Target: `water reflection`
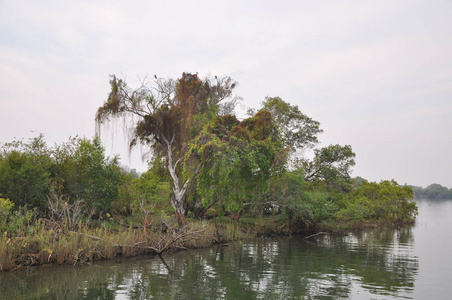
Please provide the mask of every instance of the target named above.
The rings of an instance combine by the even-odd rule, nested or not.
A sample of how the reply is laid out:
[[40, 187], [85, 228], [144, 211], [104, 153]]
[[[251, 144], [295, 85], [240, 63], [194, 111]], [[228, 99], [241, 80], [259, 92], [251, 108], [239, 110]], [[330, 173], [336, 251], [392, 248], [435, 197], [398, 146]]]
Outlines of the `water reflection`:
[[158, 258], [141, 258], [128, 260], [123, 263], [111, 262], [79, 267], [52, 267], [36, 268], [0, 275], [0, 299], [153, 299], [294, 299], [356, 299], [411, 298], [419, 266], [417, 257], [413, 253], [413, 236], [410, 228], [400, 230], [372, 230], [345, 236], [320, 236], [307, 240], [296, 237], [292, 238], [272, 239], [265, 238], [252, 242], [208, 249], [184, 252], [173, 255], [165, 255], [163, 260]]

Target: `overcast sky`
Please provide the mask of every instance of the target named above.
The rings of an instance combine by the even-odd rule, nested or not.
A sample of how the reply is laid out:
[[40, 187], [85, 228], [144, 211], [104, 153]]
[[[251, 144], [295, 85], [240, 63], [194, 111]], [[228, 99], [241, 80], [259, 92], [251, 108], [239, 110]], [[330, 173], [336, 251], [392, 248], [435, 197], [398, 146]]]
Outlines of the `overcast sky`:
[[[131, 86], [137, 86], [140, 78], [154, 75], [177, 78], [184, 72], [228, 76], [240, 82], [236, 92], [244, 98], [242, 108], [257, 107], [265, 96], [279, 96], [285, 101], [298, 105], [301, 111], [321, 123], [324, 133], [319, 136], [323, 146], [330, 144], [351, 144], [357, 156], [353, 175], [376, 181], [393, 178], [399, 182], [421, 186], [436, 183], [452, 188], [452, 1], [381, 1], [248, 1], [76, 1], [0, 0], [0, 143], [35, 136], [37, 132], [44, 133], [50, 145], [68, 140], [69, 136], [93, 137], [95, 130], [94, 116], [97, 109], [105, 101], [109, 91], [109, 73], [124, 77]], [[120, 153], [122, 163], [142, 171], [146, 168], [137, 157], [128, 158], [125, 142], [118, 139], [112, 142], [114, 131], [103, 139], [109, 155]], [[117, 138], [123, 134], [118, 128]]]

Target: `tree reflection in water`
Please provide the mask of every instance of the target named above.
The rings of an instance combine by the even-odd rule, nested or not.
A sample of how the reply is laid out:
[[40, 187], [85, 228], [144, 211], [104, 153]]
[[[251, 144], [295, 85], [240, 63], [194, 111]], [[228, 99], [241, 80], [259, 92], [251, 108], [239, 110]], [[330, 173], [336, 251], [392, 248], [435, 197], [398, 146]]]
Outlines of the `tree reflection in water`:
[[246, 243], [200, 250], [183, 252], [172, 255], [167, 254], [162, 258], [146, 258], [128, 259], [121, 263], [111, 261], [90, 266], [34, 268], [10, 273], [0, 274], [0, 299], [46, 298], [63, 299], [261, 299], [362, 298], [369, 294], [373, 298], [411, 298], [415, 279], [418, 272], [418, 259], [413, 254], [413, 238], [410, 229], [390, 230], [378, 230], [365, 231], [345, 236], [319, 236], [305, 241], [300, 237], [274, 239], [266, 238]]

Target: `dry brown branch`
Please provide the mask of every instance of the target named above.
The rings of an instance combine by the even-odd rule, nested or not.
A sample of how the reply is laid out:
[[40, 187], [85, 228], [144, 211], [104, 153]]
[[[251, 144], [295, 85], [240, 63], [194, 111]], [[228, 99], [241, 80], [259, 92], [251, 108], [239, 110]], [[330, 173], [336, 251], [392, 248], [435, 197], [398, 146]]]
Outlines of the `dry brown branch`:
[[329, 233], [325, 232], [318, 232], [318, 233], [310, 235], [311, 236], [304, 237], [304, 239], [308, 239], [319, 235], [326, 235]]
[[[174, 243], [183, 238], [190, 235], [197, 235], [205, 230], [198, 230], [196, 231], [186, 231], [179, 233], [174, 234], [173, 238], [167, 241], [163, 238], [158, 242], [156, 247], [149, 246], [143, 247], [139, 247], [142, 248], [149, 249], [154, 251], [159, 255], [170, 248]], [[177, 247], [181, 249], [185, 248], [186, 247], [180, 246]]]
[[[123, 248], [127, 247], [132, 248], [136, 247], [140, 249], [151, 250], [155, 252], [155, 253], [159, 255], [164, 252], [171, 248], [174, 243], [183, 238], [190, 235], [198, 235], [205, 230], [203, 228], [202, 230], [192, 231], [185, 231], [173, 232], [173, 237], [167, 241], [165, 238], [161, 238], [155, 247], [146, 245], [140, 246], [146, 242], [142, 241], [138, 242], [132, 245], [125, 245], [117, 244], [113, 246]], [[106, 241], [99, 237], [94, 236], [83, 233], [73, 231], [69, 231], [69, 233], [88, 237], [88, 238], [99, 241]], [[182, 249], [188, 249], [182, 245], [178, 245], [177, 248]]]

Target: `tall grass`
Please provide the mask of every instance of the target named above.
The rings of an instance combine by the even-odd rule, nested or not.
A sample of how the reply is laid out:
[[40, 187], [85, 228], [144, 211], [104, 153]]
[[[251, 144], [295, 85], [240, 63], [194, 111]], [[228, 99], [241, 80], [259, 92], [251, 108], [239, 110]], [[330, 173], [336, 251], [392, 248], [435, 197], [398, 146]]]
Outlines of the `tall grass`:
[[170, 228], [163, 230], [159, 227], [152, 228], [145, 230], [131, 226], [118, 226], [114, 227], [101, 224], [94, 228], [84, 224], [79, 223], [78, 228], [74, 230], [49, 228], [48, 222], [40, 222], [28, 228], [21, 228], [20, 235], [10, 236], [6, 232], [0, 236], [0, 271], [9, 271], [20, 267], [53, 264], [68, 264], [73, 265], [105, 259], [109, 259], [119, 256], [128, 257], [146, 254], [157, 254], [163, 251], [169, 251], [209, 247], [214, 244], [247, 239], [256, 236], [256, 228], [262, 231], [262, 226], [255, 226], [250, 223], [244, 224], [225, 218], [225, 219], [205, 221], [191, 220], [186, 228]]

